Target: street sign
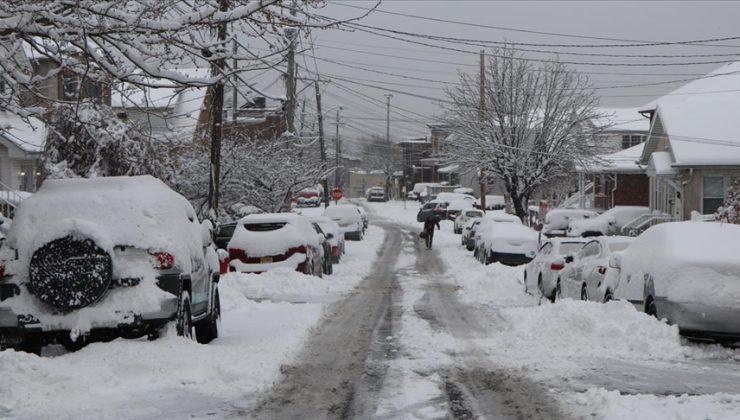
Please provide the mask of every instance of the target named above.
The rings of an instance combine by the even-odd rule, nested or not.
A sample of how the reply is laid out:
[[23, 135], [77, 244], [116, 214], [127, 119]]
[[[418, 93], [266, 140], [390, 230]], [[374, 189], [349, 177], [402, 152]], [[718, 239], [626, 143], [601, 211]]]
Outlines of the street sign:
[[340, 200], [343, 196], [342, 189], [340, 188], [334, 188], [332, 191], [332, 199], [334, 199], [336, 201]]

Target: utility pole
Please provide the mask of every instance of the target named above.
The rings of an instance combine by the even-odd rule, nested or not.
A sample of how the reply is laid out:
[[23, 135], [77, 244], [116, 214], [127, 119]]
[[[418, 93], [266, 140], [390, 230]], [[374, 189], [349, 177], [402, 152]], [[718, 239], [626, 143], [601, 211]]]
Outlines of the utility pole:
[[232, 132], [236, 131], [237, 113], [237, 88], [238, 76], [236, 72], [238, 65], [236, 55], [237, 57], [237, 41], [234, 37], [233, 44], [233, 58], [232, 63], [233, 81], [232, 104], [232, 124], [233, 122]]
[[[323, 122], [323, 118], [321, 106], [321, 95], [319, 87], [319, 82], [317, 79], [315, 82], [315, 89], [317, 108], [319, 132], [320, 158], [325, 168], [326, 166], [326, 158], [324, 137]], [[329, 199], [328, 182], [326, 176], [323, 176], [321, 181], [324, 192], [324, 198], [325, 207], [329, 207]]]
[[[482, 125], [485, 116], [485, 50], [480, 50], [480, 94], [479, 113]], [[485, 214], [486, 208], [486, 176], [484, 167], [481, 165], [479, 183], [480, 189], [480, 203], [481, 209]]]
[[340, 184], [341, 178], [340, 167], [341, 145], [341, 141], [339, 132], [340, 124], [340, 113], [341, 107], [336, 110], [336, 126], [335, 149], [335, 185], [337, 188], [341, 188]]
[[[286, 61], [287, 68], [286, 77], [286, 103], [285, 110], [287, 131], [291, 133], [295, 133], [295, 127], [294, 123], [296, 87], [295, 72], [296, 68], [295, 63], [295, 41], [298, 31], [296, 28], [288, 27], [285, 31], [285, 35], [289, 42]], [[295, 2], [292, 2], [291, 7], [291, 15], [296, 16]]]
[[392, 157], [392, 152], [390, 138], [390, 102], [393, 95], [391, 94], [387, 94], [385, 95], [387, 102], [386, 141], [388, 154], [388, 158], [386, 160], [386, 195], [389, 199], [391, 190], [390, 186], [391, 180], [391, 175], [392, 165], [391, 161]]
[[[218, 209], [220, 193], [220, 162], [223, 120], [224, 90], [224, 86], [223, 75], [226, 62], [225, 58], [220, 58], [212, 62], [212, 73], [216, 76], [220, 77], [218, 82], [212, 87], [213, 95], [212, 95], [211, 118], [212, 125], [211, 130], [210, 170], [209, 179], [209, 192], [208, 196], [210, 209], [214, 214], [218, 214]], [[225, 22], [218, 26], [217, 38], [222, 45], [226, 41], [227, 33], [227, 23]], [[229, 4], [228, 0], [220, 0], [219, 6], [220, 12], [227, 12], [229, 8]]]

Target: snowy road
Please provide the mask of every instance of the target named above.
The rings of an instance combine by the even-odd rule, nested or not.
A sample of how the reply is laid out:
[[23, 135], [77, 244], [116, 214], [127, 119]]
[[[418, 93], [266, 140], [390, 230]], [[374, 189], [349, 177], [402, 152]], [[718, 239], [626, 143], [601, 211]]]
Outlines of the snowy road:
[[443, 222], [430, 251], [417, 239], [416, 206], [391, 203], [367, 204], [373, 223], [364, 242], [348, 242], [346, 256], [333, 275], [321, 279], [286, 270], [257, 275], [229, 275], [221, 281], [224, 316], [220, 338], [211, 345], [201, 345], [170, 336], [156, 341], [126, 340], [93, 344], [73, 354], [46, 351], [46, 357], [0, 351], [0, 418], [27, 419], [46, 418], [89, 419], [320, 418], [438, 419], [442, 418], [549, 419], [740, 419], [740, 351], [712, 345], [692, 344], [680, 338], [676, 329], [638, 312], [629, 304], [618, 302], [603, 304], [566, 300], [553, 304], [523, 293], [522, 267], [483, 266], [461, 247], [448, 222]]

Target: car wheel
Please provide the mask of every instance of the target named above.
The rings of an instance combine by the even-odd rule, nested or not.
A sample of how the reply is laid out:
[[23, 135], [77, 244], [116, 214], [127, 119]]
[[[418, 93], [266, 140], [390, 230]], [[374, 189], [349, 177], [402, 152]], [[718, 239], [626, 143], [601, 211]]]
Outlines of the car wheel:
[[220, 312], [220, 300], [218, 288], [214, 287], [213, 307], [211, 312], [206, 319], [195, 325], [196, 338], [198, 343], [205, 344], [209, 343], [218, 337], [218, 325], [221, 319]]
[[193, 326], [190, 296], [187, 291], [183, 291], [181, 295], [180, 302], [178, 309], [176, 321], [176, 327], [177, 335], [189, 339], [193, 339]]
[[654, 300], [652, 297], [648, 297], [648, 298], [645, 305], [645, 313], [656, 318], [658, 318], [657, 308], [655, 304]]
[[562, 300], [562, 291], [560, 279], [557, 280], [557, 281], [555, 290], [553, 294], [553, 302], [557, 300]]
[[584, 284], [581, 289], [581, 295], [580, 297], [582, 301], [587, 301], [588, 299], [588, 293], [586, 285]]
[[604, 296], [604, 304], [613, 300], [613, 297], [611, 291], [607, 289]]

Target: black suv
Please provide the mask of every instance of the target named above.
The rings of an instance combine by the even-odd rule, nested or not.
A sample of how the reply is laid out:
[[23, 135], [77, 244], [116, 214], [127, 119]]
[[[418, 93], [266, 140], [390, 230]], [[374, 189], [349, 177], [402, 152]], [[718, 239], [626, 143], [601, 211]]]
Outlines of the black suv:
[[157, 337], [164, 326], [173, 320], [177, 334], [206, 343], [217, 337], [220, 316], [218, 260], [211, 240], [213, 227], [209, 221], [199, 223], [190, 202], [151, 176], [85, 179], [47, 180], [39, 191], [20, 205], [0, 254], [2, 276], [0, 280], [0, 348], [11, 348], [39, 353], [45, 344], [58, 343], [73, 351], [92, 341], [106, 341], [116, 338]]

